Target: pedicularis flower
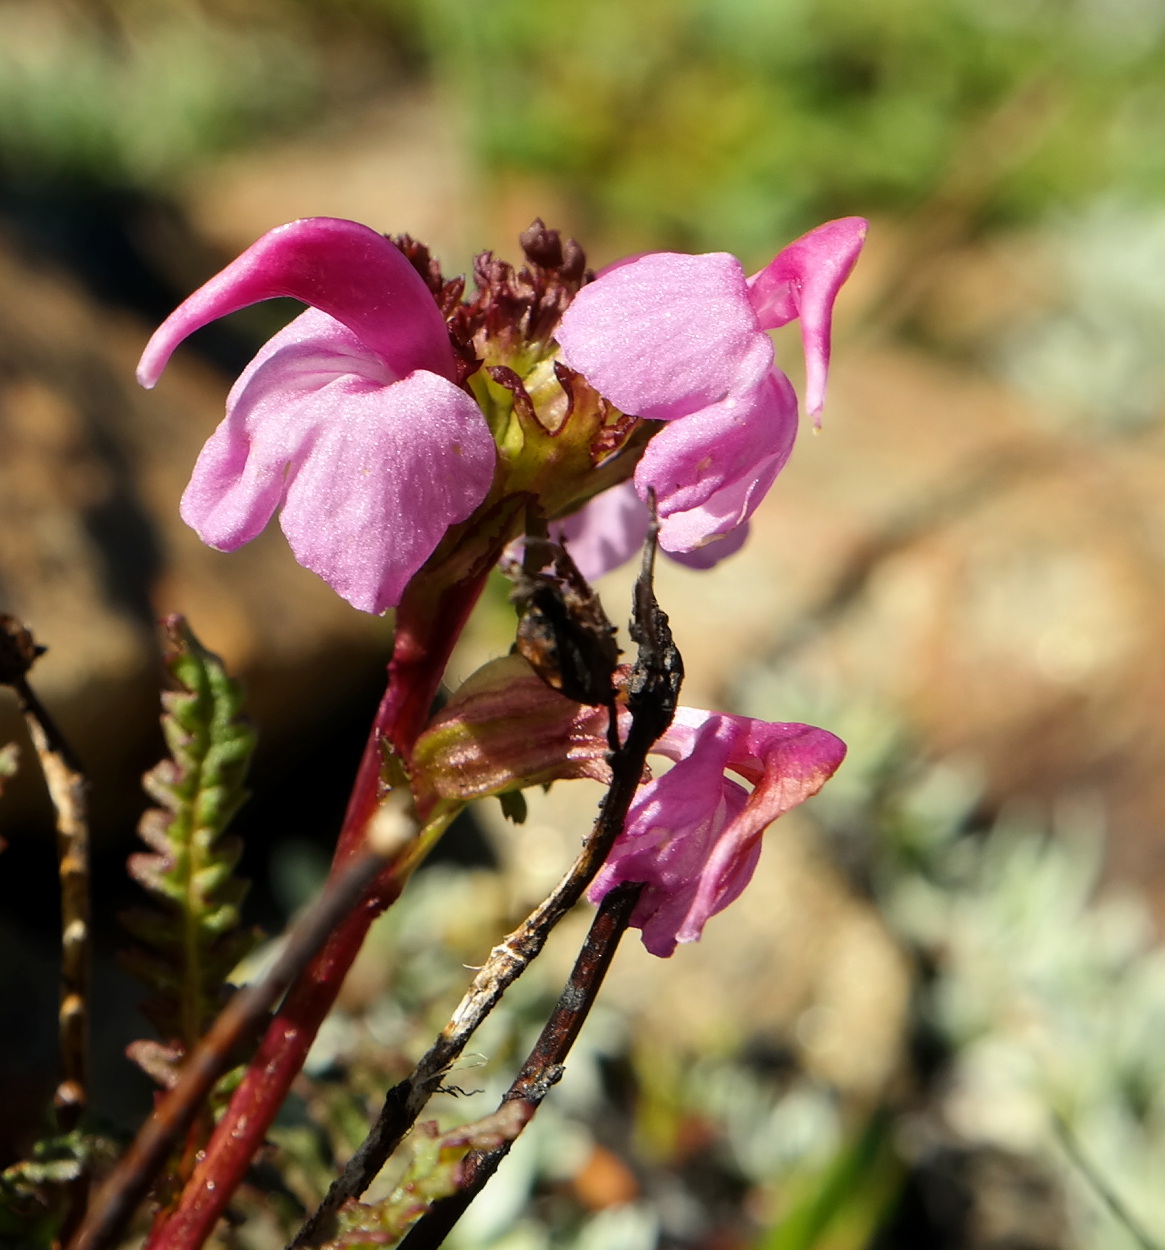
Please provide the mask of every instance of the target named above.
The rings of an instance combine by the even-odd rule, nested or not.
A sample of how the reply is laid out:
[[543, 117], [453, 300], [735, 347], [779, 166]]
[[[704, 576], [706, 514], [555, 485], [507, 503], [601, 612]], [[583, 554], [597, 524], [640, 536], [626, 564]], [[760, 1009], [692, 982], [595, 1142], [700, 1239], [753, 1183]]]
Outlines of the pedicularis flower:
[[[739, 896], [755, 871], [764, 830], [780, 816], [818, 792], [844, 759], [845, 745], [829, 732], [802, 724], [783, 724], [679, 707], [672, 726], [652, 749], [676, 762], [671, 770], [640, 788], [629, 814], [627, 824], [587, 894], [596, 903], [621, 882], [641, 882], [645, 886], [629, 923], [641, 929], [645, 948], [655, 956], [670, 957], [677, 944], [698, 940], [707, 921]], [[732, 772], [751, 784], [751, 793], [725, 773]]]
[[227, 399], [227, 415], [200, 454], [181, 504], [181, 515], [209, 546], [230, 551], [254, 538], [282, 505], [281, 524], [298, 562], [320, 575], [342, 596], [362, 611], [380, 612], [398, 602], [405, 586], [451, 525], [467, 518], [484, 498], [493, 480], [496, 457], [493, 436], [476, 402], [456, 384], [456, 364], [445, 322], [431, 292], [399, 248], [374, 231], [353, 222], [323, 218], [298, 221], [270, 232], [185, 301], [156, 331], [143, 356], [137, 376], [147, 388], [154, 385], [176, 345], [200, 326], [252, 303], [279, 296], [291, 296], [312, 306], [268, 342], [241, 375]]
[[[378, 613], [399, 603], [405, 588], [454, 527], [494, 526], [489, 545], [560, 522], [582, 571], [594, 577], [636, 550], [648, 526], [643, 500], [654, 490], [662, 522], [661, 547], [689, 564], [705, 568], [743, 543], [749, 517], [788, 458], [797, 426], [797, 402], [790, 383], [774, 364], [768, 329], [800, 317], [806, 349], [808, 408], [816, 416], [823, 402], [833, 302], [860, 250], [866, 226], [856, 217], [826, 224], [789, 246], [751, 280], [733, 256], [656, 253], [618, 263], [589, 283], [582, 250], [537, 223], [521, 237], [528, 264], [519, 271], [485, 253], [475, 263], [476, 296], [463, 301], [464, 281], [445, 282], [423, 247], [406, 238], [394, 242], [355, 222], [323, 218], [297, 221], [268, 233], [182, 304], [155, 333], [140, 361], [139, 380], [153, 387], [175, 347], [195, 329], [251, 303], [284, 295], [310, 307], [262, 348], [229, 393], [226, 418], [205, 445], [181, 503], [182, 517], [213, 547], [231, 551], [258, 535], [277, 510], [295, 557], [360, 610]], [[485, 548], [458, 548], [470, 566]]]
[[[563, 527], [575, 558], [590, 577], [630, 556], [646, 531], [646, 512], [633, 504], [632, 491], [643, 501], [653, 489], [661, 519], [660, 544], [666, 552], [703, 568], [742, 545], [742, 529], [789, 457], [797, 428], [797, 398], [787, 378], [776, 366], [768, 331], [800, 317], [805, 354], [807, 410], [816, 420], [824, 404], [833, 304], [862, 247], [868, 225], [862, 218], [847, 218], [825, 224], [792, 243], [749, 279], [738, 259], [727, 254], [651, 253], [612, 265], [580, 292], [565, 313], [557, 333], [564, 361], [621, 411], [666, 424], [652, 437], [620, 499], [599, 501]], [[622, 529], [612, 531], [611, 513], [622, 510]]]
[[[634, 881], [645, 885], [630, 924], [641, 929], [646, 949], [661, 957], [671, 956], [677, 944], [699, 939], [706, 921], [738, 897], [756, 869], [763, 832], [780, 816], [816, 793], [843, 762], [846, 747], [834, 734], [805, 724], [783, 724], [680, 707], [670, 728], [651, 749], [674, 763], [667, 773], [640, 786], [625, 827], [588, 893], [596, 903], [618, 884]], [[574, 703], [544, 684], [519, 655], [511, 655], [488, 663], [456, 692], [419, 738], [411, 760], [414, 786], [451, 804], [559, 780], [584, 776], [609, 781], [605, 709]], [[750, 791], [725, 774], [733, 773], [752, 787]]]

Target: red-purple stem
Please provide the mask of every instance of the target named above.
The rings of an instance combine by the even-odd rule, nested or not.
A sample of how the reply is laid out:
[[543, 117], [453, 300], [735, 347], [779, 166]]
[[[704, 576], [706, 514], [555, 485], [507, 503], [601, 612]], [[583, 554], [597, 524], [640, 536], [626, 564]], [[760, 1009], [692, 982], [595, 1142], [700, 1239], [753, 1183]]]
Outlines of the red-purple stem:
[[[274, 1018], [172, 1215], [151, 1236], [146, 1250], [197, 1250], [208, 1236], [245, 1175], [291, 1085], [360, 948], [371, 923], [398, 895], [402, 884], [391, 864], [374, 882], [360, 906], [348, 914], [295, 983]], [[490, 563], [478, 575], [435, 592], [417, 577], [398, 608], [393, 653], [388, 669], [388, 683], [362, 756], [333, 861], [333, 873], [360, 849], [367, 825], [388, 787], [382, 775], [385, 746], [405, 758], [426, 722], [449, 656], [483, 587]]]

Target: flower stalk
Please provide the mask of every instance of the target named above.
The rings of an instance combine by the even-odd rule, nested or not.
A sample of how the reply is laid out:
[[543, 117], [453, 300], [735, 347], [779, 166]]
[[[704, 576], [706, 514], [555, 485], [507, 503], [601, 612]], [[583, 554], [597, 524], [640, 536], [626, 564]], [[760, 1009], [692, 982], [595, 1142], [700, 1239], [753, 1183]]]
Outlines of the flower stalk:
[[[194, 1250], [205, 1240], [245, 1175], [332, 1005], [373, 921], [398, 897], [408, 874], [420, 858], [416, 846], [405, 847], [374, 876], [355, 905], [340, 915], [324, 943], [301, 971], [269, 1025], [237, 1089], [171, 1215], [156, 1228], [148, 1243], [149, 1250]], [[367, 739], [333, 860], [332, 878], [360, 857], [370, 822], [394, 785], [407, 788], [406, 762], [413, 741], [425, 722], [450, 655], [467, 618], [480, 595], [492, 561], [484, 562], [463, 583], [432, 587], [423, 576], [414, 579], [400, 604], [386, 691]], [[416, 812], [419, 827], [425, 825], [432, 808]]]
[[633, 630], [640, 649], [627, 686], [633, 690], [626, 736], [610, 757], [610, 784], [593, 829], [577, 859], [556, 887], [517, 928], [494, 947], [444, 1029], [408, 1077], [388, 1091], [379, 1118], [321, 1204], [297, 1234], [293, 1247], [317, 1246], [328, 1234], [333, 1216], [344, 1202], [361, 1196], [409, 1130], [449, 1066], [455, 1062], [476, 1030], [542, 949], [554, 927], [582, 897], [623, 830], [646, 763], [649, 749], [674, 716], [683, 675], [682, 661], [672, 639], [668, 620], [655, 599], [653, 585], [655, 548], [652, 540], [644, 549], [643, 565], [636, 585]]

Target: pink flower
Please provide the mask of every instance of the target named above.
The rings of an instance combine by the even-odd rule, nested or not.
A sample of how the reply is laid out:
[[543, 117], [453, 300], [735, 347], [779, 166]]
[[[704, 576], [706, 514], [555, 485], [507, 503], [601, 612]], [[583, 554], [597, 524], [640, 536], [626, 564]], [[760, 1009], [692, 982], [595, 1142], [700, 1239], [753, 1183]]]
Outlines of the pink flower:
[[[797, 428], [797, 398], [787, 378], [775, 365], [769, 330], [800, 317], [807, 370], [807, 409], [816, 418], [822, 409], [829, 366], [832, 306], [862, 247], [868, 223], [859, 218], [846, 218], [821, 225], [784, 249], [765, 269], [747, 279], [739, 260], [727, 254], [651, 253], [614, 265], [581, 290], [563, 316], [557, 335], [564, 361], [624, 413], [668, 423], [650, 439], [634, 475], [634, 489], [641, 501], [654, 489], [661, 520], [660, 545], [670, 554], [689, 557], [706, 547], [699, 566], [706, 567], [741, 544], [723, 545], [750, 517], [790, 455]], [[598, 501], [572, 522], [576, 544], [603, 543], [589, 532], [611, 524]], [[606, 540], [613, 553], [635, 545], [616, 536]], [[585, 574], [592, 577], [612, 566], [581, 564]]]
[[[779, 724], [680, 707], [672, 726], [652, 750], [676, 761], [671, 770], [641, 788], [631, 808], [626, 826], [587, 894], [596, 903], [618, 884], [638, 881], [645, 886], [632, 917], [649, 952], [661, 957], [671, 956], [677, 944], [699, 939], [706, 921], [738, 897], [755, 871], [764, 830], [778, 817], [817, 792], [840, 765], [846, 746], [829, 732], [800, 724]], [[753, 786], [752, 793], [724, 775], [727, 769]]]
[[455, 382], [454, 358], [444, 319], [424, 281], [396, 246], [368, 227], [340, 219], [318, 218], [295, 221], [268, 233], [178, 307], [149, 340], [137, 373], [142, 386], [153, 387], [177, 344], [199, 327], [252, 303], [283, 295], [312, 306], [265, 344], [227, 396], [227, 417], [205, 444], [181, 503], [181, 515], [208, 545], [228, 552], [255, 538], [280, 507], [280, 523], [296, 558], [362, 612], [379, 613], [398, 603], [406, 585], [451, 526], [469, 517], [491, 488], [496, 460], [495, 444], [479, 407]]

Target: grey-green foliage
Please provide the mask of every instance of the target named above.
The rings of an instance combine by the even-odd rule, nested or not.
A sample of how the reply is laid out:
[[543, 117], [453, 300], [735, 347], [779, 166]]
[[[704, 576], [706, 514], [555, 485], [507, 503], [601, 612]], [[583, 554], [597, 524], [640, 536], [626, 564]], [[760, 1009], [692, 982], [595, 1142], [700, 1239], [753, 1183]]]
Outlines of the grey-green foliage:
[[255, 143], [270, 127], [306, 122], [353, 99], [344, 82], [436, 81], [457, 104], [477, 167], [487, 179], [535, 175], [571, 202], [574, 220], [616, 245], [730, 249], [760, 263], [781, 239], [830, 214], [903, 211], [931, 201], [971, 226], [998, 220], [1031, 220], [1114, 187], [1139, 203], [1153, 203], [1165, 189], [1165, 2], [1153, 0], [903, 0], [870, 6], [847, 0], [411, 0], [272, 0], [233, 9], [169, 0], [148, 4], [116, 0], [93, 10], [44, 0], [0, 0], [0, 164], [164, 186], [225, 145]]
[[1057, 304], [1031, 324], [1010, 327], [996, 354], [1002, 373], [1062, 421], [1099, 432], [1116, 433], [1136, 430], [1159, 418], [1165, 408], [1165, 367], [1161, 345], [1165, 338], [1165, 216], [1160, 206], [1135, 206], [1105, 198], [1051, 223], [1041, 246], [1047, 268], [1061, 290]]
[[[1090, 1182], [1065, 1154], [1054, 1127], [1059, 1116], [1096, 1172], [1147, 1229], [1165, 1232], [1165, 1056], [1159, 1041], [1165, 1028], [1165, 952], [1156, 943], [1144, 905], [1129, 893], [1097, 893], [1102, 847], [1097, 813], [1083, 799], [1063, 804], [1051, 832], [1030, 817], [1015, 814], [984, 833], [960, 834], [950, 820], [922, 870], [886, 874], [883, 895], [887, 916], [902, 935], [933, 958], [938, 974], [924, 999], [929, 1021], [954, 1051], [942, 1111], [960, 1136], [1055, 1162], [1073, 1203], [1078, 1244], [1106, 1250], [1138, 1243], [1131, 1233], [1110, 1216]], [[918, 819], [908, 793], [901, 811], [904, 826]]]
[[177, 688], [163, 695], [163, 731], [171, 754], [146, 775], [144, 785], [158, 806], [145, 814], [139, 831], [152, 852], [130, 856], [129, 871], [148, 892], [154, 906], [137, 908], [123, 915], [123, 922], [140, 944], [125, 955], [125, 963], [155, 991], [145, 1010], [165, 1041], [182, 1054], [198, 1040], [219, 1009], [223, 986], [234, 965], [253, 947], [258, 934], [241, 926], [240, 906], [248, 885], [234, 874], [242, 848], [238, 839], [225, 835], [224, 830], [246, 796], [243, 781], [254, 746], [254, 732], [241, 713], [242, 695], [216, 656], [204, 649], [179, 616], [167, 620], [166, 666]]
[[936, 1092], [935, 1113], [964, 1145], [995, 1147], [1051, 1165], [1069, 1199], [1073, 1246], [1086, 1250], [1123, 1250], [1141, 1243], [1107, 1208], [1095, 1185], [1070, 1157], [1056, 1126], [1061, 1119], [1090, 1166], [1161, 1246], [1165, 1241], [1165, 1074], [1165, 956], [1143, 902], [1131, 888], [1100, 888], [1105, 818], [1098, 800], [1088, 794], [1064, 795], [1047, 815], [1017, 803], [988, 827], [975, 815], [983, 787], [974, 759], [920, 762], [900, 719], [842, 691], [823, 693], [774, 671], [759, 671], [740, 683], [745, 712], [802, 719], [830, 726], [851, 747], [845, 766], [810, 807], [835, 843], [852, 859], [854, 829], [864, 844], [858, 860], [892, 932], [921, 955], [932, 972], [921, 992], [918, 1010], [951, 1055]]

